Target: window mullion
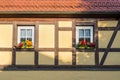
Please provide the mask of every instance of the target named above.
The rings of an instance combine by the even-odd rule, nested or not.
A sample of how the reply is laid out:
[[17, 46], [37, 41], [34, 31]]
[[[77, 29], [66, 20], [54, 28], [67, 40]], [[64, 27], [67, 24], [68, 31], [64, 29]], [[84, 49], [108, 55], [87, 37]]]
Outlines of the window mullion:
[[26, 27], [26, 34], [25, 38], [26, 38], [25, 40], [27, 40], [27, 29]]
[[83, 35], [84, 41], [86, 41], [85, 38], [85, 28], [84, 30], [84, 37]]

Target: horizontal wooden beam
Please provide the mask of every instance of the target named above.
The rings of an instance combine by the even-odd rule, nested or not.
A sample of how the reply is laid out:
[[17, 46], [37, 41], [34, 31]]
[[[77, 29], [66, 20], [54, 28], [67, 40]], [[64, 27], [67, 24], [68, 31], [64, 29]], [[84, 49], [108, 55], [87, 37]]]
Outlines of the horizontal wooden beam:
[[16, 48], [16, 51], [29, 51], [27, 52], [31, 51], [34, 51], [34, 48]]
[[0, 48], [0, 51], [12, 51], [12, 48]]
[[[120, 48], [110, 48], [109, 52], [120, 52]], [[99, 52], [103, 52], [108, 48], [99, 48]]]
[[58, 30], [63, 31], [72, 31], [72, 26], [71, 28], [65, 27], [62, 27], [58, 28]]
[[[101, 31], [112, 31], [110, 30], [114, 31], [116, 27], [99, 27], [98, 30]], [[118, 30], [120, 30], [119, 28]]]
[[111, 15], [109, 11], [109, 14], [104, 13], [104, 12], [100, 14], [100, 11], [99, 14], [89, 12], [85, 13], [83, 11], [84, 14], [79, 14], [82, 13], [81, 11], [80, 13], [76, 12], [78, 13], [74, 12], [76, 13], [64, 13], [58, 12], [54, 14], [54, 13], [45, 12], [43, 13], [39, 13], [39, 15], [37, 11], [36, 15], [34, 12], [33, 14], [25, 13], [21, 14], [23, 13], [19, 14], [21, 13], [19, 12], [15, 14], [8, 14], [2, 13], [4, 14], [0, 13], [0, 18], [118, 18], [120, 14], [118, 13], [120, 12], [116, 13], [111, 13]]
[[76, 25], [94, 25], [94, 23], [92, 22], [76, 22]]
[[68, 71], [73, 70], [77, 70], [77, 71], [81, 70], [86, 71], [84, 70], [91, 71], [120, 71], [120, 65], [106, 65], [102, 66], [88, 65], [37, 65], [39, 66], [31, 65], [23, 65], [9, 66], [5, 66], [1, 65], [0, 68], [1, 66], [0, 70], [13, 70], [11, 71], [16, 70], [21, 70], [19, 71], [24, 70], [22, 71], [29, 70], [53, 70], [51, 71], [55, 70], [59, 71], [57, 70], [70, 70]]
[[74, 50], [71, 48], [59, 48], [58, 50], [62, 52], [70, 52], [68, 51], [72, 52]]
[[[95, 52], [95, 49], [76, 49], [77, 52]], [[53, 48], [39, 48], [38, 51], [55, 51], [55, 49]], [[71, 48], [59, 48], [59, 51], [68, 52], [74, 50]], [[110, 48], [110, 51], [108, 52], [120, 52], [120, 48]], [[26, 49], [22, 48], [24, 49], [16, 49], [16, 51], [29, 51], [27, 52], [32, 51], [36, 51], [32, 48], [33, 49]], [[0, 48], [0, 51], [12, 51], [14, 49], [10, 48]], [[99, 52], [103, 52], [108, 48], [99, 48]]]
[[38, 51], [55, 51], [55, 49], [53, 48], [38, 48]]
[[76, 49], [77, 52], [95, 52], [95, 49]]

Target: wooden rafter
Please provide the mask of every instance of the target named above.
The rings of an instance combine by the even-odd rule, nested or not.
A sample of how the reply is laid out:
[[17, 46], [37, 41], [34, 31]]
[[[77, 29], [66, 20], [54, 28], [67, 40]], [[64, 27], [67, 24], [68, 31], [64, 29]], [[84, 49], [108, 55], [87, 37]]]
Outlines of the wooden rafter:
[[115, 38], [118, 31], [119, 31], [120, 27], [120, 18], [118, 22], [118, 23], [115, 29], [109, 42], [106, 50], [105, 51], [100, 63], [100, 65], [103, 65], [108, 54], [108, 52], [109, 52]]

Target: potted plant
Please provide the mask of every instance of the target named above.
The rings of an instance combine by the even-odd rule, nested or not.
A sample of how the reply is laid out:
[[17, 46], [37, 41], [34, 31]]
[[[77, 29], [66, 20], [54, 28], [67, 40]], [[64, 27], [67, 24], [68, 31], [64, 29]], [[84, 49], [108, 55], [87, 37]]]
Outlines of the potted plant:
[[77, 46], [78, 49], [94, 49], [96, 45], [95, 43], [87, 42], [84, 40], [83, 40], [79, 42]]
[[19, 48], [33, 48], [32, 41], [28, 40], [24, 41], [22, 41], [18, 44], [16, 44], [18, 45], [14, 47]]

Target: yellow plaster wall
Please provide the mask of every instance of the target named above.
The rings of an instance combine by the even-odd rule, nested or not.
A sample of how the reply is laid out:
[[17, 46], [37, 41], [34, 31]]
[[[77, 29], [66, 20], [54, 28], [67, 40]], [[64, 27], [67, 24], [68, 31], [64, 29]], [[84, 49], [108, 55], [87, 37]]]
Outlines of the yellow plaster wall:
[[[107, 48], [107, 46], [110, 40], [113, 33], [113, 31], [99, 31], [99, 47], [102, 48]], [[111, 47], [112, 48], [120, 48], [120, 32], [119, 30], [115, 38]]]
[[34, 52], [16, 52], [16, 64], [19, 65], [34, 65]]
[[72, 52], [60, 52], [58, 53], [59, 55], [59, 65], [72, 65]]
[[76, 55], [76, 64], [79, 65], [94, 65], [95, 64], [94, 60], [94, 56], [96, 54], [92, 52], [77, 52]]
[[58, 21], [59, 28], [60, 27], [72, 27], [72, 21]]
[[12, 41], [13, 35], [12, 37], [13, 33], [13, 25], [11, 24], [0, 24], [0, 47], [3, 48], [8, 48], [12, 47]]
[[113, 42], [112, 46], [110, 47], [115, 48], [120, 48], [120, 32], [119, 30], [116, 36], [114, 41]]
[[[109, 52], [107, 57], [106, 58], [104, 65], [120, 65], [120, 52]], [[99, 59], [100, 61], [103, 55], [103, 52], [100, 52], [99, 55]]]
[[112, 21], [98, 21], [98, 27], [116, 27], [118, 22], [119, 21], [116, 20]]
[[12, 52], [8, 51], [0, 51], [0, 65], [11, 65], [12, 63]]
[[39, 27], [39, 48], [54, 48], [55, 40], [55, 25], [49, 24], [40, 24]]
[[106, 48], [110, 40], [113, 33], [113, 31], [100, 31], [98, 32], [99, 38], [99, 47], [102, 48]]
[[39, 65], [54, 65], [54, 60], [55, 56], [54, 52], [39, 52]]
[[59, 48], [72, 48], [72, 31], [59, 31]]

